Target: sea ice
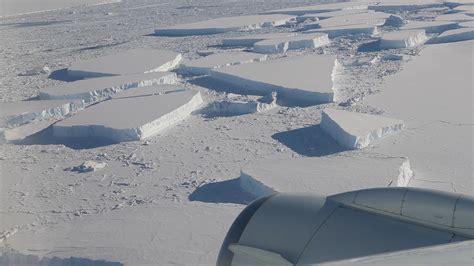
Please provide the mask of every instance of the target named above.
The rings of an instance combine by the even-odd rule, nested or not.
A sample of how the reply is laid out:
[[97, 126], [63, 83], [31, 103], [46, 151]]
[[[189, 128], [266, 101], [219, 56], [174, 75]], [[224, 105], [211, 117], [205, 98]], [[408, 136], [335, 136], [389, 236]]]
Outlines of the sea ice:
[[473, 144], [472, 137], [473, 127], [472, 80], [466, 77], [472, 76], [472, 66], [473, 62], [472, 51], [474, 40], [453, 43], [430, 45], [426, 47], [421, 51], [419, 56], [415, 57], [404, 66], [402, 71], [387, 78], [381, 88], [381, 93], [369, 96], [364, 100], [366, 104], [384, 110], [386, 115], [404, 120], [407, 129], [391, 139], [391, 142], [382, 142], [372, 149], [375, 152], [395, 156], [405, 156], [409, 157], [416, 176], [409, 185], [459, 192], [472, 195], [473, 183], [472, 173], [473, 165], [472, 154]]
[[282, 97], [308, 103], [314, 104], [332, 102], [334, 93], [333, 88], [333, 78], [338, 66], [336, 58], [331, 55], [320, 55], [312, 54], [264, 61], [251, 64], [238, 65], [210, 71], [212, 78], [232, 85], [240, 89], [245, 93], [260, 95], [265, 95], [275, 91]]
[[380, 26], [384, 25], [386, 21], [391, 15], [386, 13], [380, 12], [366, 12], [364, 13], [357, 13], [344, 16], [336, 17], [318, 21], [312, 23], [308, 23], [303, 26], [303, 30], [307, 30], [323, 28], [331, 28], [343, 26], [365, 24], [375, 26]]
[[452, 9], [454, 10], [454, 11], [471, 16], [474, 16], [474, 5], [460, 5], [462, 6], [458, 6]]
[[474, 21], [468, 21], [470, 22], [465, 22], [459, 23], [459, 26], [465, 28], [474, 28]]
[[343, 10], [333, 11], [329, 12], [313, 13], [310, 14], [310, 13], [303, 15], [306, 16], [313, 16], [319, 19], [319, 20], [323, 20], [336, 17], [342, 17], [355, 14], [363, 14], [368, 13], [368, 10], [364, 9], [345, 9]]
[[437, 43], [441, 43], [458, 42], [462, 41], [473, 40], [474, 38], [474, 28], [470, 27], [471, 28], [463, 28], [446, 31], [429, 41], [430, 44]]
[[270, 110], [277, 106], [277, 94], [274, 92], [270, 94], [254, 100], [248, 100], [228, 99], [212, 103], [207, 109], [207, 113], [214, 116], [214, 114], [226, 116], [231, 115], [241, 115], [253, 113], [258, 113]]
[[327, 45], [330, 41], [326, 33], [312, 33], [310, 34], [301, 34], [294, 36], [282, 38], [277, 38], [266, 40], [261, 41], [254, 44], [253, 49], [254, 52], [266, 54], [283, 53], [289, 50], [294, 50], [311, 48], [315, 48]]
[[404, 127], [404, 122], [400, 120], [374, 115], [351, 112], [333, 109], [325, 109], [322, 114], [322, 119], [320, 125], [322, 129], [342, 146], [351, 149], [361, 149], [367, 147], [374, 141], [385, 137], [403, 129]]
[[57, 100], [38, 100], [34, 101], [10, 102], [1, 103], [0, 114], [0, 127], [11, 128], [35, 121], [39, 121], [52, 118], [57, 119], [61, 119], [71, 115], [85, 108], [85, 104], [84, 101], [78, 100], [73, 101]]
[[404, 158], [387, 157], [370, 154], [352, 155], [348, 154], [324, 157], [310, 157], [291, 159], [266, 159], [250, 163], [242, 168], [239, 182], [242, 189], [251, 194], [260, 197], [278, 192], [283, 193], [308, 193], [320, 195], [329, 195], [364, 188], [394, 186], [407, 186], [413, 174], [408, 159]]
[[162, 84], [172, 84], [176, 82], [177, 78], [176, 73], [166, 72], [155, 72], [151, 73], [115, 76], [83, 80], [67, 83], [54, 87], [46, 88], [40, 90], [40, 99], [81, 99], [88, 103], [92, 103], [103, 100], [118, 92], [133, 88], [148, 86]]
[[456, 13], [452, 14], [446, 14], [440, 15], [435, 18], [435, 21], [447, 21], [462, 22], [473, 21], [474, 19], [474, 17], [467, 15], [463, 13]]
[[261, 61], [265, 61], [268, 56], [255, 53], [245, 52], [224, 52], [222, 53], [217, 53], [207, 56], [203, 57], [193, 60], [187, 60], [181, 63], [179, 69], [181, 73], [188, 75], [208, 75], [211, 69], [216, 69], [229, 66]]
[[347, 25], [343, 26], [329, 27], [307, 31], [306, 33], [323, 32], [328, 34], [328, 37], [332, 39], [335, 38], [346, 35], [365, 34], [369, 35], [373, 35], [378, 34], [378, 31], [377, 26], [366, 24], [357, 24], [355, 25]]
[[410, 30], [421, 29], [425, 30], [426, 33], [440, 33], [445, 31], [454, 29], [458, 27], [458, 23], [457, 22], [445, 21], [413, 21], [401, 27], [400, 30]]
[[268, 34], [261, 34], [247, 35], [239, 37], [227, 38], [224, 39], [222, 45], [230, 47], [235, 46], [247, 46], [249, 47], [260, 41], [279, 38], [283, 38], [293, 36], [297, 34], [295, 33], [270, 33]]
[[72, 117], [57, 123], [53, 126], [53, 135], [57, 137], [96, 137], [105, 138], [117, 142], [139, 140], [152, 136], [178, 122], [185, 119], [189, 114], [197, 109], [202, 103], [201, 94], [197, 91], [187, 90], [180, 87], [169, 85], [163, 85], [159, 86], [154, 86], [138, 88], [113, 95], [111, 99], [92, 106]]
[[227, 17], [187, 24], [174, 26], [155, 30], [155, 34], [159, 36], [179, 36], [200, 35], [215, 34], [233, 31], [250, 31], [264, 27], [281, 26], [286, 24], [291, 20], [295, 18], [294, 16], [274, 14], [276, 15], [257, 15], [245, 16]]
[[403, 30], [384, 33], [381, 38], [380, 43], [380, 49], [391, 49], [410, 48], [418, 46], [424, 44], [428, 38], [425, 33], [424, 29], [417, 30]]
[[370, 5], [369, 4], [368, 9], [377, 11], [390, 12], [394, 12], [392, 13], [399, 12], [410, 11], [414, 11], [427, 8], [437, 8], [445, 6], [441, 1], [433, 0], [386, 0], [376, 4]]
[[290, 8], [275, 10], [264, 12], [266, 14], [284, 14], [300, 16], [305, 14], [314, 13], [319, 13], [337, 11], [347, 9], [366, 9], [368, 5], [362, 2], [356, 3], [358, 2], [346, 2], [342, 3], [322, 4], [320, 5], [306, 6]]
[[133, 49], [127, 51], [110, 55], [89, 60], [81, 61], [72, 64], [68, 69], [68, 75], [75, 78], [91, 78], [107, 76], [138, 74], [162, 71], [168, 71], [176, 67], [180, 62], [182, 57], [180, 53], [165, 50], [151, 49]]

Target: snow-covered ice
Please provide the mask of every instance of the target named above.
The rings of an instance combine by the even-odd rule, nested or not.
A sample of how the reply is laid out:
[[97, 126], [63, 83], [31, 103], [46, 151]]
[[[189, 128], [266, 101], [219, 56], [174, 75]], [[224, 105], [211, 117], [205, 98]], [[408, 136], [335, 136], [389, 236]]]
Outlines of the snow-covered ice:
[[77, 115], [57, 123], [53, 126], [54, 136], [75, 138], [80, 137], [89, 137], [104, 138], [118, 142], [144, 139], [154, 135], [178, 122], [182, 121], [202, 104], [200, 92], [196, 91], [188, 90], [172, 85], [163, 85], [138, 88], [113, 95], [111, 99], [92, 106]]
[[247, 192], [260, 197], [278, 192], [283, 193], [309, 193], [319, 195], [329, 195], [362, 188], [396, 186], [406, 186], [413, 175], [409, 160], [405, 158], [387, 158], [383, 156], [367, 153], [368, 154], [355, 155], [347, 154], [324, 157], [310, 157], [304, 158], [272, 160], [266, 159], [250, 163], [242, 168], [239, 180], [241, 188]]
[[445, 6], [442, 1], [434, 0], [384, 0], [386, 1], [381, 1], [376, 4], [370, 5], [369, 4], [368, 9], [373, 10], [385, 12], [393, 12], [414, 11], [429, 8], [437, 8]]
[[471, 28], [462, 28], [446, 31], [434, 38], [429, 41], [429, 43], [443, 43], [456, 42], [472, 40], [474, 39], [474, 28], [470, 27]]
[[444, 14], [440, 15], [435, 18], [435, 21], [447, 21], [462, 22], [473, 21], [474, 19], [474, 17], [467, 15], [463, 13], [457, 13], [453, 14]]
[[288, 33], [278, 33], [258, 34], [246, 35], [244, 36], [227, 38], [223, 39], [222, 45], [231, 47], [234, 46], [252, 46], [256, 43], [260, 41], [272, 39], [282, 38], [289, 37], [296, 35], [296, 33], [290, 33], [292, 32]]
[[74, 7], [82, 5], [94, 5], [108, 3], [114, 3], [121, 2], [121, 0], [47, 0], [39, 2], [35, 0], [2, 0], [0, 4], [1, 5], [0, 12], [0, 17], [7, 16], [20, 15], [29, 14], [54, 10], [59, 9]]
[[364, 13], [359, 13], [351, 14], [343, 16], [339, 16], [317, 21], [316, 22], [308, 23], [303, 26], [303, 30], [308, 30], [322, 28], [331, 28], [343, 26], [365, 24], [375, 26], [381, 26], [385, 24], [387, 19], [392, 15], [382, 12], [366, 12]]
[[458, 23], [457, 22], [447, 21], [412, 21], [401, 27], [400, 26], [400, 30], [410, 30], [421, 29], [425, 30], [426, 33], [441, 33], [445, 31], [454, 29], [458, 27]]
[[178, 36], [201, 35], [215, 34], [233, 31], [249, 31], [259, 29], [265, 27], [273, 27], [285, 25], [291, 20], [295, 18], [294, 16], [274, 14], [275, 15], [257, 15], [245, 16], [227, 17], [181, 25], [158, 29], [155, 30], [155, 34], [159, 36]]
[[322, 32], [327, 33], [329, 38], [333, 39], [341, 36], [348, 35], [366, 34], [370, 36], [377, 34], [378, 34], [378, 30], [377, 26], [366, 24], [356, 24], [354, 25], [346, 25], [342, 26], [328, 27], [306, 31], [306, 33]]
[[333, 86], [333, 78], [337, 69], [337, 61], [335, 57], [330, 55], [305, 55], [271, 60], [250, 64], [238, 65], [211, 71], [211, 78], [233, 85], [237, 87], [245, 93], [261, 95], [265, 95], [275, 91], [282, 97], [302, 102], [314, 104], [332, 102], [334, 93]]
[[403, 129], [404, 127], [404, 122], [400, 120], [374, 115], [351, 112], [334, 109], [324, 109], [320, 126], [324, 131], [338, 142], [342, 146], [349, 149], [361, 149], [369, 146], [372, 142], [385, 137]]
[[179, 71], [187, 75], [208, 75], [211, 69], [217, 69], [223, 67], [248, 63], [263, 61], [267, 59], [266, 55], [248, 52], [225, 52], [221, 53], [215, 53], [207, 56], [192, 60], [186, 60], [181, 63], [179, 67]]
[[347, 9], [367, 9], [367, 3], [361, 2], [355, 2], [348, 2], [338, 3], [324, 4], [298, 7], [281, 9], [277, 10], [273, 10], [264, 12], [266, 14], [283, 14], [294, 15], [298, 16], [311, 13], [316, 13], [329, 12]]
[[275, 38], [267, 40], [260, 41], [254, 44], [253, 51], [257, 53], [270, 54], [279, 53], [283, 53], [289, 50], [293, 50], [313, 48], [324, 46], [330, 43], [327, 33], [312, 33], [310, 34], [299, 34], [299, 35], [282, 38]]
[[41, 89], [39, 95], [40, 99], [81, 99], [88, 103], [92, 103], [106, 99], [115, 93], [133, 88], [155, 85], [162, 84], [172, 84], [177, 81], [177, 77], [175, 73], [169, 72], [153, 72], [144, 74], [124, 75], [81, 80], [43, 89]]
[[74, 78], [91, 78], [108, 76], [123, 75], [138, 74], [162, 71], [170, 71], [178, 65], [182, 58], [181, 54], [167, 50], [149, 49], [133, 49], [127, 51], [114, 54], [89, 60], [86, 60], [73, 63], [68, 69], [68, 75]]
[[84, 101], [78, 100], [71, 101], [59, 100], [44, 100], [36, 101], [30, 100], [32, 101], [10, 102], [1, 103], [0, 110], [0, 128], [3, 127], [10, 128], [32, 122], [50, 119], [50, 118], [59, 119], [67, 117], [85, 108], [85, 104]]
[[404, 30], [388, 32], [383, 34], [380, 41], [380, 49], [393, 49], [408, 48], [412, 48], [424, 44], [428, 39], [424, 29], [418, 29], [416, 30]]
[[409, 156], [412, 167], [416, 174], [410, 185], [472, 194], [473, 181], [472, 176], [473, 163], [472, 158], [473, 107], [472, 102], [472, 82], [470, 78], [472, 70], [473, 57], [468, 55], [472, 53], [473, 41], [465, 41], [453, 43], [431, 45], [422, 50], [420, 55], [405, 65], [403, 71], [387, 78], [383, 85], [382, 93], [371, 95], [365, 100], [369, 105], [377, 107], [385, 111], [384, 115], [404, 120], [406, 125], [406, 130], [391, 139], [391, 143], [380, 143], [373, 151], [394, 156]]
[[224, 100], [215, 102], [210, 104], [206, 109], [206, 113], [211, 116], [224, 116], [241, 115], [253, 113], [258, 113], [270, 110], [277, 107], [277, 94], [274, 92], [270, 94], [256, 99], [247, 99], [250, 98], [256, 98], [254, 97], [247, 96], [246, 99], [238, 99], [241, 97], [234, 97]]
[[364, 9], [345, 9], [341, 10], [328, 12], [312, 13], [309, 13], [302, 16], [313, 16], [319, 19], [319, 20], [323, 20], [336, 17], [342, 17], [355, 14], [364, 14], [368, 13], [368, 10]]

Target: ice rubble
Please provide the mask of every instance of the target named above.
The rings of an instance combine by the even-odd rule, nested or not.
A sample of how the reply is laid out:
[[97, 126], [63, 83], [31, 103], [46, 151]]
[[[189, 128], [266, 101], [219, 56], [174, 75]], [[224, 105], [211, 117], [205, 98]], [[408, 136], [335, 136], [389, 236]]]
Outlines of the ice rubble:
[[13, 128], [27, 123], [39, 121], [52, 118], [59, 119], [69, 116], [85, 108], [85, 104], [84, 101], [78, 100], [71, 101], [59, 100], [40, 100], [38, 101], [6, 102], [1, 104], [0, 113], [0, 128]]
[[386, 13], [380, 12], [367, 12], [363, 13], [359, 13], [336, 17], [305, 24], [303, 27], [303, 30], [307, 30], [323, 28], [331, 28], [343, 26], [365, 24], [375, 26], [380, 26], [384, 25], [386, 21], [391, 15]]
[[223, 53], [217, 53], [203, 57], [193, 60], [187, 60], [181, 63], [179, 69], [180, 72], [187, 75], [208, 75], [211, 69], [216, 69], [229, 66], [255, 62], [261, 61], [265, 61], [268, 56], [255, 53], [247, 52], [225, 52]]
[[150, 73], [129, 75], [124, 75], [91, 79], [81, 80], [60, 85], [59, 86], [42, 89], [41, 88], [39, 97], [44, 100], [49, 99], [81, 99], [88, 103], [93, 103], [105, 99], [118, 92], [133, 88], [162, 84], [171, 84], [176, 83], [177, 79], [176, 73], [166, 72], [154, 72]]
[[329, 38], [331, 39], [346, 35], [351, 35], [362, 34], [373, 35], [378, 34], [378, 31], [377, 26], [366, 24], [356, 24], [354, 25], [349, 25], [333, 27], [328, 27], [320, 29], [316, 29], [307, 31], [306, 33], [310, 33], [321, 32], [327, 33]]
[[297, 34], [295, 33], [270, 33], [268, 34], [261, 34], [247, 35], [239, 37], [227, 38], [223, 39], [222, 45], [230, 47], [235, 46], [247, 46], [249, 47], [260, 41], [279, 38], [283, 38], [293, 36]]
[[454, 14], [446, 14], [440, 15], [435, 18], [435, 21], [447, 21], [462, 22], [473, 21], [474, 19], [474, 17], [461, 13], [456, 13]]
[[89, 60], [81, 61], [72, 64], [68, 69], [68, 75], [75, 78], [91, 78], [107, 76], [138, 74], [162, 71], [169, 71], [178, 65], [182, 58], [180, 53], [165, 50], [151, 49], [133, 49], [127, 51], [114, 54]]
[[457, 22], [445, 21], [413, 21], [401, 27], [400, 26], [400, 30], [410, 30], [421, 29], [425, 30], [426, 33], [441, 33], [445, 31], [454, 29], [458, 27], [458, 23]]
[[472, 172], [473, 167], [472, 154], [473, 111], [472, 98], [472, 83], [471, 79], [473, 59], [472, 55], [473, 40], [453, 43], [430, 45], [423, 49], [418, 56], [404, 66], [403, 70], [395, 75], [389, 76], [385, 81], [380, 93], [369, 96], [364, 100], [366, 104], [384, 110], [386, 115], [404, 120], [408, 129], [392, 139], [394, 143], [382, 142], [372, 149], [376, 152], [394, 156], [408, 156], [416, 173], [415, 179], [409, 185], [425, 187], [471, 194], [473, 185]]
[[365, 188], [393, 186], [407, 186], [413, 175], [409, 160], [405, 158], [383, 157], [368, 154], [366, 155], [342, 155], [323, 157], [311, 157], [291, 159], [265, 159], [251, 163], [243, 167], [239, 179], [239, 184], [244, 191], [259, 197], [279, 192], [284, 193], [309, 193], [321, 195], [327, 195]]
[[383, 34], [381, 38], [379, 47], [382, 49], [391, 49], [410, 48], [418, 46], [424, 44], [428, 38], [425, 33], [425, 29], [420, 29], [416, 30], [403, 30], [388, 32]]
[[201, 95], [198, 91], [186, 90], [176, 86], [170, 85], [162, 85], [160, 86], [154, 86], [138, 88], [113, 95], [111, 99], [92, 106], [72, 117], [57, 123], [53, 126], [53, 135], [57, 137], [99, 137], [118, 142], [144, 139], [158, 133], [176, 123], [186, 118], [192, 112], [199, 108], [202, 103]]
[[286, 24], [291, 20], [295, 18], [294, 16], [274, 14], [276, 15], [261, 15], [241, 16], [220, 18], [204, 21], [188, 24], [174, 26], [155, 30], [155, 34], [159, 36], [179, 36], [200, 35], [215, 34], [233, 31], [248, 31], [263, 28], [261, 27], [281, 26]]
[[314, 13], [319, 13], [336, 11], [348, 9], [366, 9], [368, 5], [363, 2], [344, 2], [342, 3], [322, 4], [320, 5], [306, 6], [274, 10], [263, 12], [266, 14], [284, 14], [300, 16], [305, 14]]
[[238, 65], [211, 71], [211, 78], [230, 84], [240, 89], [245, 93], [260, 95], [265, 95], [275, 91], [282, 97], [312, 104], [331, 102], [334, 94], [333, 87], [333, 78], [338, 66], [336, 58], [331, 55], [313, 55], [297, 56], [271, 60], [250, 64]]
[[404, 127], [404, 121], [373, 115], [351, 112], [334, 109], [325, 109], [322, 114], [322, 119], [320, 125], [322, 129], [342, 146], [349, 149], [361, 149], [367, 147], [374, 141], [385, 137], [403, 129]]
[[410, 11], [414, 11], [427, 8], [436, 8], [445, 6], [441, 1], [435, 0], [386, 0], [372, 5], [368, 5], [368, 9], [377, 11], [390, 12], [394, 12], [392, 13], [399, 12]]
[[463, 28], [446, 31], [443, 33], [434, 38], [429, 41], [430, 44], [439, 43], [459, 42], [461, 41], [474, 40], [474, 28], [470, 27], [472, 28]]
[[279, 53], [283, 53], [289, 50], [294, 50], [311, 48], [315, 48], [327, 45], [330, 41], [326, 33], [313, 33], [309, 34], [301, 34], [294, 36], [282, 38], [276, 38], [262, 41], [255, 43], [253, 47], [253, 51], [257, 53], [270, 54]]
[[[221, 115], [225, 116], [232, 115], [241, 115], [253, 113], [258, 113], [270, 110], [277, 106], [277, 93], [274, 92], [270, 94], [254, 100], [250, 99], [234, 99], [228, 96], [228, 99], [210, 104], [206, 111], [211, 115]], [[253, 98], [248, 96], [245, 98]]]

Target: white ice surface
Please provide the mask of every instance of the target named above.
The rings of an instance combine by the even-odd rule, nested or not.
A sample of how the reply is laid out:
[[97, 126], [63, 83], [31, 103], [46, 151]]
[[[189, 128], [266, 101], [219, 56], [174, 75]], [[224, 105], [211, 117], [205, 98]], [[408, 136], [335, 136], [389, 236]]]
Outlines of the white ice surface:
[[180, 87], [167, 85], [137, 88], [114, 95], [111, 99], [92, 106], [77, 115], [57, 123], [53, 127], [53, 135], [57, 137], [98, 137], [105, 138], [118, 142], [134, 140], [140, 140], [152, 136], [184, 119], [199, 107], [202, 103], [201, 94], [197, 91], [186, 90]]
[[374, 35], [378, 33], [378, 31], [377, 26], [366, 24], [357, 24], [353, 25], [348, 25], [342, 26], [328, 27], [306, 31], [306, 33], [323, 32], [328, 34], [329, 38], [334, 38], [346, 35], [352, 35], [361, 34]]
[[474, 21], [470, 21], [468, 22], [463, 22], [459, 23], [459, 26], [465, 28], [474, 28]]
[[303, 30], [308, 30], [322, 28], [331, 28], [344, 26], [353, 25], [365, 24], [375, 26], [380, 26], [384, 25], [386, 21], [391, 15], [387, 13], [379, 12], [367, 12], [363, 13], [350, 14], [343, 16], [339, 16], [306, 24], [304, 25]]
[[425, 30], [426, 33], [441, 33], [445, 31], [454, 29], [458, 27], [458, 23], [457, 22], [447, 21], [413, 21], [401, 27], [400, 26], [400, 30], [410, 30], [421, 29]]
[[329, 135], [334, 139], [342, 146], [349, 149], [361, 149], [369, 146], [372, 142], [385, 137], [403, 129], [404, 125], [403, 121], [380, 116], [351, 112], [334, 109], [325, 109], [323, 112], [320, 127]]
[[267, 34], [258, 34], [248, 35], [237, 37], [227, 38], [223, 39], [223, 43], [222, 41], [223, 46], [251, 46], [260, 41], [278, 38], [283, 38], [292, 36], [297, 35], [294, 33], [271, 33]]
[[333, 88], [333, 76], [336, 70], [337, 61], [333, 55], [307, 55], [271, 60], [250, 64], [238, 65], [211, 71], [211, 78], [228, 83], [241, 89], [245, 93], [261, 95], [265, 95], [275, 91], [279, 96], [300, 101], [312, 103], [319, 103], [332, 102], [334, 93]]
[[429, 43], [441, 43], [458, 42], [462, 41], [473, 40], [474, 38], [474, 28], [470, 27], [471, 28], [463, 28], [446, 31], [429, 41]]
[[105, 99], [118, 92], [133, 88], [162, 84], [172, 84], [176, 82], [177, 78], [176, 73], [166, 72], [153, 72], [153, 73], [126, 75], [107, 77], [82, 80], [68, 83], [54, 87], [45, 88], [40, 90], [40, 99], [81, 99], [89, 103], [93, 103]]
[[216, 69], [229, 66], [261, 61], [265, 61], [268, 57], [265, 55], [248, 52], [224, 52], [222, 53], [217, 53], [196, 59], [192, 60], [187, 60], [181, 63], [179, 69], [182, 73], [186, 74], [195, 75], [208, 75], [211, 69]]
[[111, 212], [88, 216], [63, 224], [45, 226], [40, 230], [27, 230], [16, 234], [14, 238], [9, 239], [8, 243], [13, 247], [23, 246], [28, 251], [22, 254], [28, 254], [49, 257], [67, 258], [71, 256], [96, 260], [104, 260], [108, 262], [120, 262], [127, 266], [156, 265], [210, 265], [214, 264], [225, 234], [233, 220], [238, 215], [238, 209], [231, 205], [211, 205], [204, 203], [176, 203], [172, 204], [157, 203], [147, 207], [136, 206], [132, 207], [126, 207]]
[[416, 30], [403, 30], [388, 32], [383, 34], [380, 41], [380, 49], [391, 49], [410, 48], [418, 46], [424, 44], [428, 38], [425, 33], [425, 29], [420, 29]]
[[370, 12], [366, 9], [345, 9], [341, 10], [328, 12], [314, 13], [305, 14], [304, 16], [313, 16], [319, 19], [319, 20], [323, 20], [336, 17], [340, 18], [346, 16], [356, 14], [364, 14]]
[[259, 53], [266, 54], [283, 53], [289, 50], [293, 50], [313, 48], [324, 46], [330, 43], [327, 33], [312, 33], [310, 34], [301, 34], [294, 36], [282, 38], [277, 38], [266, 40], [261, 41], [254, 44], [253, 49], [254, 52]]
[[327, 266], [333, 265], [335, 266], [350, 265], [385, 265], [389, 266], [406, 265], [432, 265], [436, 266], [451, 265], [470, 265], [474, 263], [473, 255], [474, 245], [474, 240], [467, 241], [457, 242], [442, 245], [438, 245], [389, 253], [386, 253], [372, 256], [353, 259], [329, 263], [321, 264]]
[[239, 179], [241, 188], [250, 193], [257, 196], [265, 196], [275, 192], [288, 193], [307, 193], [319, 195], [329, 195], [364, 188], [394, 186], [406, 186], [413, 175], [408, 159], [389, 157], [366, 153], [367, 154], [344, 154], [332, 156], [321, 157], [272, 160], [266, 159], [253, 162], [243, 167]]
[[112, 3], [121, 2], [121, 0], [44, 0], [40, 1], [34, 0], [0, 0], [0, 17], [24, 14], [28, 14], [53, 10], [66, 8], [79, 6], [84, 5], [94, 5], [106, 3]]
[[180, 62], [182, 57], [180, 53], [178, 53], [166, 50], [150, 49], [131, 49], [131, 50], [89, 60], [81, 61], [73, 63], [68, 69], [68, 75], [75, 78], [91, 78], [107, 76], [122, 75], [138, 74], [162, 71], [168, 71], [176, 67]]
[[473, 21], [474, 19], [474, 17], [461, 13], [455, 13], [453, 14], [446, 14], [440, 15], [435, 18], [435, 21], [449, 21], [462, 22]]
[[367, 4], [368, 1], [355, 1], [351, 2], [336, 3], [328, 4], [324, 4], [298, 7], [267, 11], [265, 14], [283, 14], [296, 15], [298, 16], [310, 13], [316, 13], [329, 12], [347, 9], [366, 9], [368, 5]]
[[385, 111], [384, 115], [404, 120], [406, 126], [406, 130], [375, 147], [373, 151], [389, 155], [409, 157], [412, 167], [416, 174], [410, 185], [433, 188], [464, 193], [472, 195], [474, 186], [472, 174], [473, 164], [473, 114], [472, 93], [473, 83], [471, 78], [472, 72], [473, 57], [467, 55], [472, 54], [473, 41], [431, 45], [422, 50], [420, 55], [405, 65], [401, 72], [386, 79], [381, 93], [370, 96], [364, 101], [369, 104]]
[[80, 100], [69, 101], [61, 100], [32, 100], [30, 101], [0, 103], [0, 128], [5, 127], [10, 128], [35, 121], [39, 121], [52, 118], [59, 119], [69, 116], [85, 108], [85, 103]]
[[413, 11], [425, 8], [433, 8], [442, 7], [445, 5], [441, 1], [437, 0], [384, 0], [376, 4], [368, 6], [368, 9], [379, 11], [388, 12], [394, 12]]
[[255, 15], [245, 16], [227, 17], [192, 23], [190, 24], [179, 25], [155, 30], [155, 34], [161, 36], [177, 36], [200, 35], [223, 33], [231, 31], [248, 31], [263, 28], [263, 27], [280, 26], [284, 25], [294, 18], [294, 16], [274, 14], [276, 15]]

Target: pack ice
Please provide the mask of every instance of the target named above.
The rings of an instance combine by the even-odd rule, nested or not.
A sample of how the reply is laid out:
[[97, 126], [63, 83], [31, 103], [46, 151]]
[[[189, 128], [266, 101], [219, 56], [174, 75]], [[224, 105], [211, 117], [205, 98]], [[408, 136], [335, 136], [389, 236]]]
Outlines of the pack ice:
[[372, 36], [373, 35], [377, 34], [378, 32], [377, 26], [372, 25], [368, 24], [355, 24], [353, 25], [347, 25], [331, 27], [327, 27], [319, 29], [315, 29], [307, 31], [306, 32], [306, 33], [310, 33], [319, 32], [327, 33], [329, 38], [335, 38], [346, 35], [365, 34]]
[[277, 92], [279, 96], [301, 102], [314, 104], [331, 102], [334, 96], [333, 83], [333, 77], [336, 72], [338, 63], [335, 56], [329, 55], [314, 55], [297, 56], [272, 60], [250, 64], [238, 65], [211, 71], [211, 78], [224, 82], [240, 89], [246, 94], [266, 95], [272, 92]]
[[359, 2], [360, 3], [354, 2], [345, 2], [341, 3], [337, 3], [306, 6], [282, 9], [267, 11], [263, 13], [267, 14], [284, 14], [300, 16], [305, 14], [314, 13], [319, 13], [336, 11], [348, 9], [365, 9], [368, 7], [367, 3]]
[[325, 109], [322, 114], [322, 119], [320, 125], [322, 129], [342, 146], [351, 149], [361, 149], [367, 147], [374, 141], [401, 130], [404, 128], [404, 121], [373, 115], [351, 112], [334, 109]]
[[341, 155], [321, 157], [311, 157], [291, 159], [265, 159], [251, 163], [243, 167], [239, 179], [239, 184], [243, 190], [258, 197], [270, 195], [276, 192], [285, 193], [315, 193], [319, 195], [327, 195], [365, 188], [393, 186], [406, 186], [413, 175], [408, 158], [389, 158], [372, 154], [363, 154], [361, 155]]
[[387, 19], [392, 15], [382, 12], [370, 12], [368, 11], [363, 13], [357, 13], [339, 16], [317, 21], [316, 22], [308, 23], [303, 26], [303, 30], [308, 30], [322, 28], [332, 28], [351, 25], [358, 25], [365, 24], [373, 26], [381, 26], [385, 24]]
[[435, 21], [447, 21], [462, 22], [473, 21], [474, 19], [474, 17], [467, 15], [463, 13], [456, 13], [452, 14], [446, 14], [440, 15], [435, 18]]
[[428, 39], [425, 33], [425, 29], [420, 29], [416, 30], [404, 30], [388, 32], [383, 34], [380, 40], [380, 49], [391, 49], [410, 48], [418, 46], [424, 44]]
[[256, 43], [265, 40], [284, 38], [296, 35], [296, 33], [270, 33], [266, 34], [259, 34], [247, 35], [238, 37], [226, 38], [223, 39], [222, 45], [225, 46], [231, 47], [236, 46], [246, 46], [250, 47], [254, 45]]
[[446, 31], [429, 41], [430, 44], [435, 43], [442, 43], [457, 42], [462, 41], [473, 40], [474, 38], [474, 28], [470, 27], [471, 28], [462, 28]]
[[445, 31], [454, 29], [458, 27], [458, 23], [457, 22], [447, 21], [413, 21], [401, 27], [400, 26], [400, 30], [417, 30], [421, 29], [425, 30], [426, 33], [441, 33]]
[[294, 19], [294, 16], [274, 14], [276, 15], [259, 15], [241, 16], [220, 18], [204, 21], [181, 25], [174, 26], [155, 30], [155, 34], [159, 36], [179, 36], [200, 35], [215, 34], [233, 31], [248, 31], [258, 29], [265, 27], [280, 26], [287, 24], [290, 20]]
[[434, 0], [384, 0], [386, 1], [381, 1], [375, 4], [368, 5], [368, 9], [378, 11], [396, 13], [396, 12], [413, 11], [429, 8], [434, 8], [443, 7], [444, 5], [442, 1]]
[[419, 55], [405, 65], [402, 71], [387, 78], [382, 87], [381, 93], [369, 96], [364, 100], [367, 104], [385, 111], [385, 114], [405, 121], [407, 130], [392, 138], [392, 143], [382, 142], [373, 148], [374, 152], [395, 156], [405, 156], [409, 157], [416, 176], [409, 185], [470, 194], [472, 190], [473, 181], [472, 176], [473, 163], [472, 159], [473, 129], [472, 80], [471, 82], [473, 58], [471, 54], [474, 41], [462, 41], [453, 43], [430, 45], [423, 49]]
[[211, 69], [216, 69], [229, 66], [255, 62], [261, 61], [265, 61], [268, 56], [255, 53], [247, 52], [226, 52], [224, 53], [218, 53], [210, 55], [193, 60], [187, 60], [180, 64], [179, 69], [181, 73], [189, 75], [208, 75]]
[[326, 45], [330, 43], [327, 33], [313, 33], [311, 34], [299, 34], [299, 35], [281, 38], [275, 38], [258, 42], [254, 44], [253, 49], [254, 52], [266, 54], [283, 53], [289, 50], [294, 50], [320, 47]]
[[11, 128], [35, 121], [39, 121], [51, 118], [58, 119], [64, 118], [77, 112], [84, 109], [85, 105], [84, 101], [78, 100], [73, 101], [57, 100], [42, 100], [38, 101], [7, 102], [1, 103], [0, 114], [0, 128]]
[[141, 140], [156, 134], [176, 123], [184, 119], [199, 107], [202, 103], [201, 95], [198, 91], [188, 90], [176, 86], [168, 85], [152, 86], [133, 89], [114, 95], [111, 99], [92, 106], [77, 115], [57, 123], [53, 127], [53, 135], [57, 137], [96, 137], [105, 138], [117, 142], [137, 140]]
[[161, 71], [169, 71], [178, 65], [182, 57], [180, 53], [165, 50], [151, 49], [131, 49], [131, 50], [89, 60], [81, 61], [72, 64], [68, 69], [68, 75], [75, 78], [90, 78], [108, 76], [123, 75], [138, 74]]
[[172, 84], [176, 82], [177, 78], [176, 73], [166, 72], [152, 72], [152, 73], [125, 75], [106, 77], [82, 80], [63, 84], [55, 87], [40, 89], [39, 97], [44, 100], [49, 99], [81, 99], [88, 103], [92, 103], [103, 100], [118, 92], [133, 88], [148, 86], [162, 84]]

